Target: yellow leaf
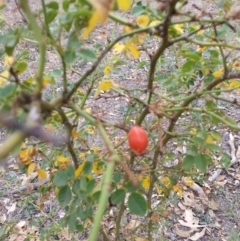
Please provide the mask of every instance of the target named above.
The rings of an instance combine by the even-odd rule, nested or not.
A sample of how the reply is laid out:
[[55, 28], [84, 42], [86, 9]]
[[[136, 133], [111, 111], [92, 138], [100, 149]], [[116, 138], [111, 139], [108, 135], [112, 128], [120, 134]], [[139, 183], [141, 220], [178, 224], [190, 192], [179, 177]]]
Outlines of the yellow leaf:
[[226, 14], [227, 13], [230, 11], [232, 5], [231, 0], [224, 0], [223, 8]]
[[9, 67], [10, 67], [14, 64], [15, 60], [16, 59], [12, 56], [5, 55], [4, 60], [4, 66]]
[[58, 156], [56, 160], [57, 162], [62, 163], [68, 163], [71, 161], [69, 159], [63, 156]]
[[86, 108], [85, 111], [89, 114], [91, 114], [91, 110], [92, 112], [91, 108]]
[[229, 84], [231, 88], [238, 88], [237, 91], [240, 92], [240, 82], [238, 80], [234, 79], [232, 79], [231, 81], [230, 79], [230, 84]]
[[85, 165], [86, 161], [82, 162], [82, 163], [75, 171], [75, 177], [78, 178], [81, 174]]
[[93, 172], [96, 174], [102, 174], [103, 172], [103, 168], [100, 162], [101, 161], [95, 161], [93, 164]]
[[28, 166], [28, 168], [27, 172], [29, 176], [32, 172], [33, 174], [34, 168], [35, 170], [36, 163], [33, 162], [29, 164], [31, 165]]
[[34, 147], [23, 149], [21, 149], [18, 155], [20, 160], [19, 161], [20, 163], [24, 165], [28, 165], [32, 162], [32, 158], [36, 155], [37, 151], [35, 146], [32, 146]]
[[230, 87], [236, 88], [240, 87], [240, 82], [237, 80], [236, 79], [232, 79], [231, 81], [230, 79]]
[[83, 152], [79, 154], [79, 156], [81, 159], [85, 157], [86, 157], [86, 153]]
[[184, 178], [185, 184], [186, 186], [191, 187], [194, 185], [194, 182], [191, 177], [186, 177]]
[[99, 16], [98, 11], [95, 11], [92, 15], [88, 23], [88, 25], [84, 30], [81, 36], [81, 39], [86, 39], [93, 30], [97, 24], [99, 20]]
[[172, 185], [171, 179], [168, 177], [162, 177], [160, 180], [161, 184], [167, 188], [170, 188]]
[[141, 184], [144, 189], [148, 189], [150, 185], [150, 177], [148, 176], [144, 176], [141, 182]]
[[111, 65], [107, 65], [104, 69], [104, 71], [103, 71], [105, 75], [108, 75], [112, 69], [114, 67]]
[[196, 128], [192, 128], [190, 132], [190, 134], [195, 135], [196, 135], [197, 131], [197, 129]]
[[155, 187], [158, 194], [158, 195], [162, 195], [163, 193], [163, 189], [161, 188], [155, 183]]
[[214, 144], [215, 142], [212, 136], [210, 135], [212, 134], [208, 134], [206, 139], [205, 142], [207, 144]]
[[129, 26], [125, 25], [123, 28], [123, 32], [128, 33], [134, 30]]
[[50, 83], [51, 79], [49, 77], [45, 76], [43, 78], [43, 87], [45, 87]]
[[46, 171], [40, 168], [37, 170], [39, 179], [44, 179], [48, 176], [47, 175]]
[[131, 45], [129, 46], [128, 47], [129, 52], [130, 51], [132, 56], [136, 59], [138, 59], [140, 57], [140, 53], [138, 49], [135, 45]]
[[10, 71], [6, 70], [0, 73], [0, 86], [5, 85], [7, 81], [7, 80], [9, 77], [9, 72]]
[[78, 137], [79, 133], [74, 129], [73, 128], [71, 135], [74, 139], [75, 138]]
[[174, 28], [179, 34], [183, 34], [184, 33], [183, 28], [183, 24], [176, 24], [175, 23]]
[[112, 80], [101, 80], [103, 81], [99, 82], [97, 89], [94, 96], [96, 98], [99, 94], [101, 91], [109, 91], [111, 89], [112, 85]]
[[182, 197], [183, 195], [183, 189], [182, 185], [178, 184], [174, 185], [172, 189], [173, 189], [173, 191], [177, 193], [178, 196]]
[[155, 20], [153, 21], [148, 25], [152, 27], [153, 27], [161, 23], [159, 20]]
[[219, 78], [219, 77], [223, 76], [223, 72], [224, 74], [223, 70], [219, 70], [212, 73], [212, 74], [215, 78]]
[[118, 54], [122, 52], [124, 50], [125, 46], [124, 44], [116, 43], [113, 48], [113, 54]]
[[149, 22], [149, 18], [148, 15], [141, 15], [137, 17], [136, 22], [140, 27], [144, 27], [148, 26]]
[[91, 149], [96, 155], [101, 149], [101, 148], [96, 146], [92, 146], [94, 147], [91, 147]]
[[98, 18], [99, 22], [103, 24], [106, 20], [108, 16], [108, 14], [111, 8], [113, 3], [114, 3], [113, 0], [89, 0], [90, 4], [91, 3], [98, 13]]
[[128, 11], [130, 8], [132, 4], [132, 0], [117, 0], [118, 6], [121, 10], [126, 11]]
[[95, 130], [95, 126], [89, 125], [85, 127], [86, 132], [91, 135], [94, 134]]
[[208, 48], [205, 46], [198, 46], [196, 50], [198, 52], [202, 52]]

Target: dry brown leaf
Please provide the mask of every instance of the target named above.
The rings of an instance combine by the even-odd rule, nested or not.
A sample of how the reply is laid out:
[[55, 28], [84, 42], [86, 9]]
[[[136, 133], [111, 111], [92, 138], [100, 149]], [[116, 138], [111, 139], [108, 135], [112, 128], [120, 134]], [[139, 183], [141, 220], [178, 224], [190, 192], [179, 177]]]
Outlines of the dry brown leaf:
[[183, 203], [185, 206], [194, 207], [196, 202], [193, 194], [189, 192], [185, 192], [183, 198], [184, 199]]
[[34, 188], [33, 184], [28, 184], [27, 187], [27, 193], [30, 194], [31, 194]]
[[192, 232], [193, 232], [195, 231], [191, 229], [189, 230], [182, 230], [180, 229], [180, 225], [176, 224], [175, 226], [177, 235], [181, 236], [179, 237], [188, 238], [190, 236]]
[[200, 232], [195, 233], [192, 237], [189, 238], [190, 240], [195, 241], [199, 239], [204, 236], [206, 230], [204, 227], [203, 230]]
[[186, 206], [185, 206], [180, 202], [179, 201], [178, 206], [181, 210], [186, 210]]
[[182, 226], [187, 227], [194, 229], [201, 227], [206, 227], [209, 225], [201, 225], [188, 223], [182, 220], [178, 220], [178, 221]]
[[23, 220], [19, 222], [18, 222], [15, 227], [19, 229], [24, 228], [22, 227], [26, 226], [27, 222]]
[[15, 211], [16, 207], [17, 202], [16, 204], [16, 202], [14, 203], [10, 206], [6, 206], [6, 209], [9, 211], [7, 212], [8, 214]]
[[0, 224], [3, 224], [6, 220], [6, 215], [4, 214], [3, 213], [0, 217]]
[[63, 229], [58, 235], [60, 239], [64, 238], [64, 240], [68, 241], [72, 240], [72, 238], [67, 229]]
[[214, 212], [212, 212], [214, 211], [210, 209], [209, 211], [208, 209], [209, 216], [213, 218], [217, 217], [216, 216]]
[[135, 238], [135, 241], [149, 241], [147, 239], [139, 237]]
[[217, 201], [216, 200], [212, 198], [208, 203], [208, 207], [213, 210], [218, 210], [219, 209], [219, 205]]
[[137, 220], [132, 220], [126, 225], [125, 229], [131, 230], [135, 228], [141, 224], [141, 222]]

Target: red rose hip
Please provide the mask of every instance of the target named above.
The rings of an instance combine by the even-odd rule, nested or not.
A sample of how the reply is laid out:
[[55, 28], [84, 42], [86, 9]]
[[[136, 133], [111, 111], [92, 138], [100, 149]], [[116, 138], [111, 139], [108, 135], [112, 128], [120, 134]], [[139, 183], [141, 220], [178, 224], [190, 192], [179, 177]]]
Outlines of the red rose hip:
[[146, 149], [148, 145], [148, 137], [146, 131], [139, 126], [133, 126], [130, 130], [128, 134], [128, 142], [131, 149], [131, 150], [137, 154], [142, 154]]

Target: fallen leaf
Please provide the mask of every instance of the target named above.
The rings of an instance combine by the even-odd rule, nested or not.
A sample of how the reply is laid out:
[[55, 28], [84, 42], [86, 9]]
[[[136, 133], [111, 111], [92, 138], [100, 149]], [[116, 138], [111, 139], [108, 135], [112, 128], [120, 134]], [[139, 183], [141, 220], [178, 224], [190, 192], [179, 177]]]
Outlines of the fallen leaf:
[[193, 241], [199, 240], [202, 236], [203, 237], [204, 236], [206, 228], [202, 228], [204, 229], [200, 232], [195, 233], [192, 237], [188, 238]]
[[46, 171], [40, 168], [40, 169], [37, 170], [38, 175], [39, 179], [46, 179], [47, 175]]
[[188, 238], [191, 234], [192, 233], [195, 231], [190, 229], [191, 230], [184, 230], [180, 229], [180, 225], [176, 224], [175, 227], [176, 228], [176, 232], [179, 236], [184, 238]]
[[16, 202], [14, 203], [10, 206], [6, 206], [6, 209], [9, 211], [7, 212], [8, 214], [15, 211], [16, 207], [17, 202], [16, 204]]
[[126, 225], [125, 229], [131, 230], [135, 228], [141, 224], [141, 222], [136, 220], [132, 220]]
[[20, 229], [24, 227], [24, 225], [25, 227], [27, 223], [25, 223], [27, 222], [23, 220], [21, 221], [16, 224], [16, 228]]
[[3, 213], [0, 217], [0, 223], [3, 224], [6, 220], [6, 215], [4, 214]]

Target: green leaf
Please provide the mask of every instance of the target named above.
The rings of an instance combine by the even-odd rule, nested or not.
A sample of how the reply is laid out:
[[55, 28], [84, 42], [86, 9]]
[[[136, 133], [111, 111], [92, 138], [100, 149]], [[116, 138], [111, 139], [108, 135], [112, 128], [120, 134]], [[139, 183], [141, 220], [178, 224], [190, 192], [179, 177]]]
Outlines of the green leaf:
[[46, 17], [47, 23], [51, 23], [55, 18], [57, 16], [58, 12], [57, 10], [51, 10], [47, 12], [47, 16]]
[[183, 168], [186, 170], [190, 170], [194, 164], [194, 159], [193, 161], [194, 157], [192, 156], [188, 155], [184, 157], [183, 162]]
[[59, 187], [64, 186], [66, 185], [68, 181], [68, 177], [67, 173], [61, 170], [59, 170], [55, 175], [53, 179], [54, 185], [55, 183], [55, 186]]
[[139, 64], [137, 65], [137, 69], [139, 69], [146, 65], [147, 63], [147, 61], [143, 61], [139, 62]]
[[5, 48], [5, 52], [10, 56], [13, 54], [14, 49], [18, 42], [18, 37], [14, 35], [9, 35], [6, 40]]
[[96, 60], [96, 56], [94, 52], [88, 49], [81, 49], [79, 52], [80, 55], [83, 59], [92, 61]]
[[145, 214], [147, 210], [147, 205], [146, 201], [143, 196], [138, 193], [134, 192], [129, 197], [128, 202], [128, 206], [131, 213], [141, 216], [145, 215]]
[[196, 146], [193, 146], [189, 149], [188, 149], [186, 154], [190, 156], [194, 156], [198, 154], [198, 150]]
[[75, 179], [72, 187], [72, 190], [75, 195], [78, 195], [79, 194], [80, 186], [80, 181], [81, 180], [77, 179], [76, 180]]
[[71, 190], [70, 190], [69, 186], [63, 186], [65, 187], [61, 187], [60, 189], [57, 197], [61, 207], [63, 208], [68, 207], [66, 206], [70, 203], [72, 196]]
[[81, 232], [83, 232], [84, 228], [85, 227], [81, 224], [76, 224], [76, 231]]
[[[7, 228], [7, 225], [6, 224], [1, 227], [0, 228], [0, 238], [4, 237], [2, 236], [4, 235]], [[2, 240], [3, 240], [4, 239], [2, 239]]]
[[196, 63], [192, 61], [188, 61], [183, 65], [182, 70], [183, 73], [189, 72], [194, 70], [195, 68]]
[[92, 162], [87, 161], [84, 166], [83, 171], [84, 174], [90, 174], [92, 171]]
[[58, 69], [54, 69], [50, 74], [54, 77], [60, 77], [62, 75], [62, 71]]
[[69, 1], [68, 0], [64, 0], [62, 3], [62, 6], [64, 11], [68, 11], [69, 5]]
[[212, 151], [217, 151], [222, 149], [218, 146], [219, 145], [214, 144], [208, 144], [207, 143], [206, 148]]
[[113, 178], [113, 183], [114, 181], [117, 185], [120, 181], [121, 179], [121, 173], [122, 172], [118, 171], [114, 173]]
[[83, 221], [85, 221], [87, 217], [86, 216], [85, 212], [84, 212], [82, 207], [80, 206], [79, 206], [76, 211], [76, 213], [77, 217], [78, 217]]
[[101, 194], [101, 191], [97, 191], [95, 192], [94, 192], [92, 196], [93, 200], [96, 200], [94, 201], [98, 202]]
[[91, 193], [94, 189], [95, 185], [95, 180], [93, 179], [89, 181], [88, 180], [87, 187], [87, 193]]
[[14, 71], [18, 74], [22, 74], [26, 70], [28, 66], [26, 62], [17, 62], [14, 66]]
[[64, 171], [66, 174], [68, 178], [68, 180], [76, 178], [75, 177], [75, 171], [73, 166], [71, 165], [69, 165]]
[[53, 1], [47, 4], [46, 5], [47, 8], [52, 8], [50, 9], [58, 10], [59, 8], [59, 6], [57, 2]]
[[68, 218], [68, 227], [70, 232], [71, 232], [75, 231], [76, 223], [76, 213], [74, 212], [70, 214]]
[[135, 5], [132, 9], [132, 14], [135, 16], [139, 16], [140, 15], [145, 11], [143, 7], [141, 6], [136, 5], [136, 7]]
[[186, 52], [188, 53], [184, 53], [182, 54], [183, 56], [184, 57], [190, 61], [190, 60], [195, 61], [199, 61], [201, 58], [201, 54], [197, 52], [193, 53], [192, 53]]
[[66, 52], [65, 50], [64, 57], [65, 62], [69, 64], [73, 63], [76, 59], [76, 55], [75, 51], [71, 50], [67, 50]]
[[87, 191], [87, 181], [85, 177], [83, 176], [81, 176], [80, 179], [80, 189], [85, 192]]
[[0, 89], [0, 99], [9, 97], [14, 91], [14, 90], [16, 86], [14, 84], [10, 84], [5, 86], [1, 88]]
[[199, 145], [202, 146], [204, 145], [204, 139], [203, 139], [199, 137], [194, 137], [190, 139], [190, 141]]
[[231, 165], [231, 160], [230, 156], [226, 153], [224, 153], [223, 152], [222, 157], [220, 160], [220, 164], [223, 168], [228, 169]]
[[111, 202], [115, 205], [117, 205], [123, 202], [125, 198], [126, 194], [125, 190], [123, 189], [119, 189], [114, 192], [113, 193], [111, 196]]
[[61, 13], [60, 19], [60, 23], [63, 25], [70, 25], [70, 27], [73, 20], [73, 15], [70, 13], [63, 13], [62, 15]]
[[198, 154], [198, 155], [194, 157], [194, 163], [196, 167], [196, 168], [205, 173], [207, 170], [207, 165], [212, 162], [211, 158], [209, 158], [211, 157], [205, 154]]

